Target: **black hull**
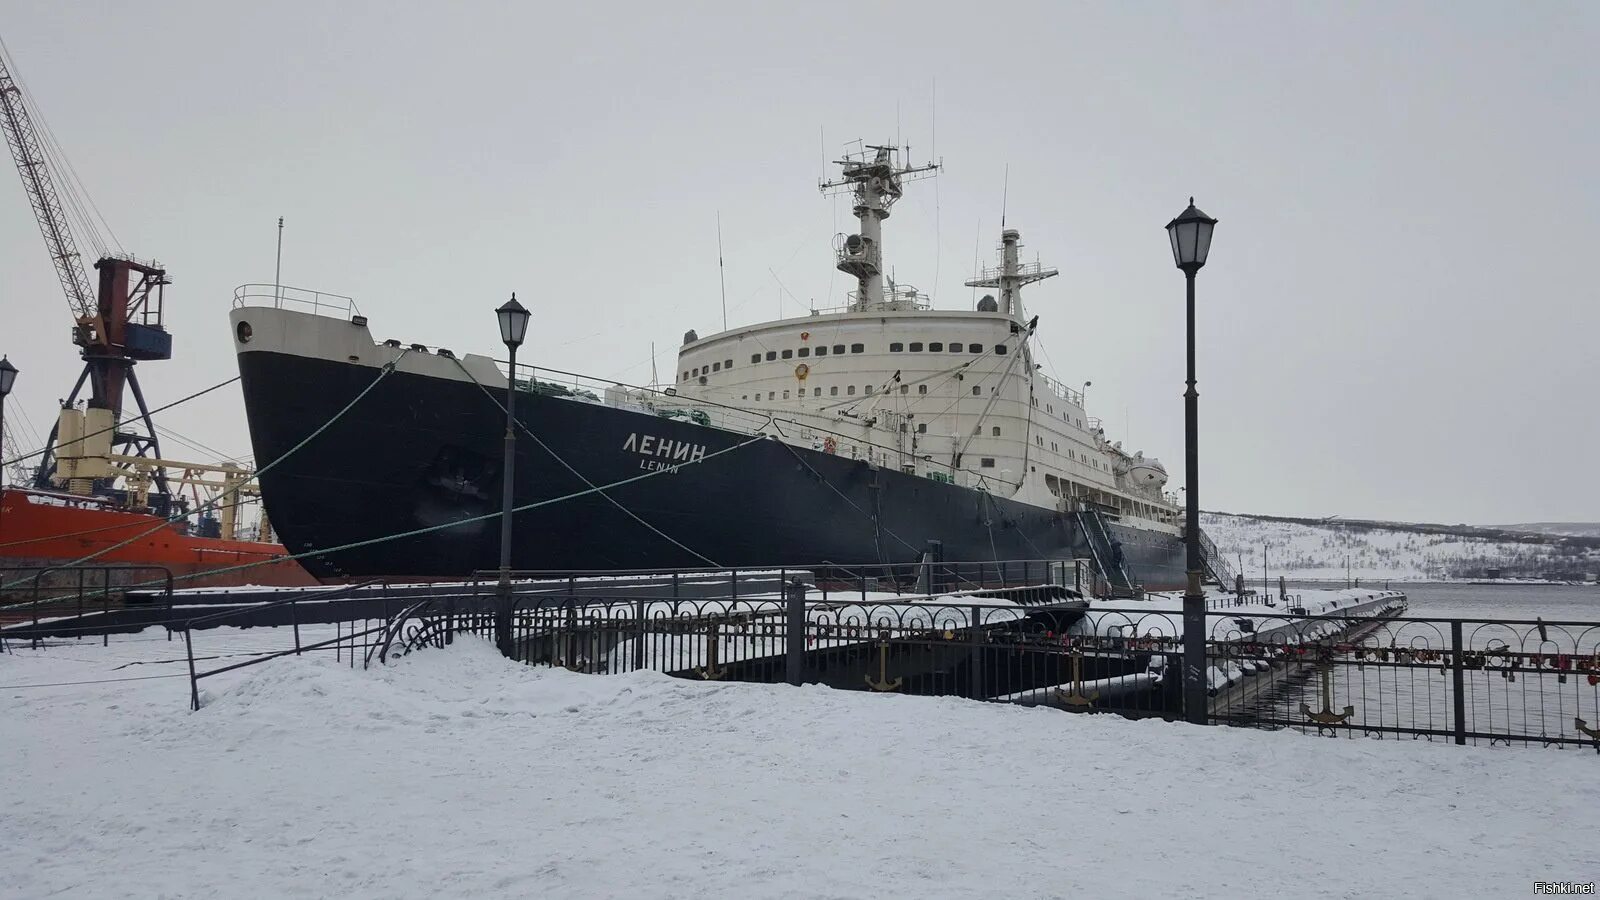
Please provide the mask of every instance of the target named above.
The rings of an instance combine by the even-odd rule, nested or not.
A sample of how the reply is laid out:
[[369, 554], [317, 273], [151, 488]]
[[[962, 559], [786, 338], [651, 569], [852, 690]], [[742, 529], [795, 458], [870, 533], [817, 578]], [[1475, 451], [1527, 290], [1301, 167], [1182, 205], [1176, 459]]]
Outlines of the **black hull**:
[[[555, 454], [595, 485], [611, 484], [668, 465], [677, 469], [607, 491], [649, 528], [596, 493], [515, 514], [514, 567], [540, 570], [849, 564], [915, 561], [930, 540], [943, 541], [945, 559], [966, 561], [1089, 557], [1088, 546], [1073, 516], [823, 453], [764, 439], [697, 464], [683, 464], [750, 440], [743, 434], [593, 403], [518, 392], [517, 415], [552, 451], [521, 435], [517, 443], [516, 502], [520, 505], [582, 492], [589, 487], [551, 455]], [[437, 525], [441, 530], [302, 558], [305, 567], [320, 578], [368, 576], [457, 576], [499, 565], [499, 520], [488, 516], [500, 510], [503, 412], [473, 383], [395, 372], [301, 450], [259, 476], [267, 513], [284, 544], [295, 553], [338, 547]], [[239, 355], [242, 383], [255, 457], [264, 465], [289, 451], [369, 385], [377, 372], [368, 367], [256, 350]], [[1183, 546], [1176, 537], [1110, 523], [1132, 577], [1151, 590], [1183, 587]]]

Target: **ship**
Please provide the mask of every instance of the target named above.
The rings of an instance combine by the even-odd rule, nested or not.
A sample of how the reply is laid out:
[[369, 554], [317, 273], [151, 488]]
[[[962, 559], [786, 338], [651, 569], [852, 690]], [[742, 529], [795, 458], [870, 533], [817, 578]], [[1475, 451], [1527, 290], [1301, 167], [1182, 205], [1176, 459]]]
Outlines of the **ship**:
[[218, 517], [202, 517], [196, 524], [183, 517], [158, 516], [147, 509], [131, 509], [107, 498], [11, 486], [0, 489], [0, 598], [28, 599], [32, 590], [48, 588], [53, 596], [63, 588], [81, 587], [79, 579], [87, 579], [87, 587], [145, 584], [160, 588], [170, 575], [175, 588], [251, 585], [298, 586], [318, 583], [279, 544], [258, 538], [263, 535], [239, 536]]
[[498, 560], [506, 399], [515, 391], [514, 569], [548, 571], [776, 566], [841, 567], [923, 560], [1069, 560], [1090, 566], [1103, 590], [1122, 596], [1186, 585], [1182, 512], [1160, 460], [1124, 449], [1086, 409], [1084, 393], [1045, 375], [1034, 359], [1037, 321], [1023, 306], [1022, 291], [1059, 271], [1019, 260], [1020, 230], [1002, 229], [996, 261], [965, 284], [990, 290], [969, 309], [937, 309], [922, 292], [889, 276], [883, 252], [883, 225], [910, 182], [936, 174], [941, 164], [910, 165], [902, 148], [857, 143], [837, 161], [838, 176], [819, 185], [851, 199], [858, 229], [833, 238], [836, 267], [856, 280], [841, 306], [700, 336], [685, 333], [669, 383], [636, 386], [523, 364], [510, 373], [494, 357], [375, 336], [354, 304], [332, 308], [297, 292], [239, 290], [230, 318], [253, 452], [264, 465], [259, 476], [264, 506], [286, 547], [318, 578], [457, 576], [493, 567]]

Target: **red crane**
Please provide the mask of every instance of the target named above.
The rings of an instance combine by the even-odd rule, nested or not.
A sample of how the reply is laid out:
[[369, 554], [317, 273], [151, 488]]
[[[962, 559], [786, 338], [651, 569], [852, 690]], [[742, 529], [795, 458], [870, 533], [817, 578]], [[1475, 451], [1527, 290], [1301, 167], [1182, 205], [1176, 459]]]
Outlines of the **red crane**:
[[[54, 175], [73, 175], [46, 129], [43, 139], [3, 48], [0, 44], [0, 124], [75, 321], [71, 334], [85, 365], [62, 409], [73, 411], [86, 383], [90, 387], [84, 427], [70, 426], [77, 434], [62, 436], [60, 419], [52, 429], [34, 480], [36, 487], [49, 488], [64, 484], [75, 492], [116, 496], [114, 475], [89, 469], [89, 476], [57, 473], [57, 441], [70, 442], [90, 434], [96, 425], [110, 429], [110, 447], [128, 456], [160, 458], [158, 438], [134, 370], [136, 361], [171, 359], [171, 337], [163, 325], [163, 287], [170, 283], [166, 271], [154, 262], [141, 262], [127, 255], [102, 252], [94, 264], [98, 279], [91, 281], [78, 250]], [[145, 432], [126, 431], [123, 427], [124, 393], [130, 391]], [[69, 190], [67, 199], [97, 244], [101, 244], [88, 217], [84, 199], [72, 194], [72, 181], [62, 177]], [[162, 515], [171, 497], [165, 476], [157, 469], [157, 489], [151, 500]]]

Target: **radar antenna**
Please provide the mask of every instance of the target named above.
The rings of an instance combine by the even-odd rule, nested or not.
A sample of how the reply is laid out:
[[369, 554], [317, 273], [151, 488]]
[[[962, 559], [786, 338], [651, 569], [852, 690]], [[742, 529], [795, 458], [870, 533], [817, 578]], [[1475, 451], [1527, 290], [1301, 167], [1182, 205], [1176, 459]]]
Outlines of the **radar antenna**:
[[1054, 268], [1044, 268], [1038, 262], [1018, 265], [1018, 254], [1020, 232], [1016, 229], [1007, 228], [1002, 231], [1000, 248], [1001, 266], [984, 268], [976, 278], [965, 282], [965, 286], [999, 288], [998, 309], [1007, 315], [1020, 320], [1023, 316], [1020, 291], [1022, 287], [1058, 275], [1059, 271]]
[[833, 162], [841, 167], [839, 178], [819, 182], [819, 189], [826, 196], [850, 193], [854, 202], [853, 213], [860, 222], [859, 233], [835, 237], [836, 268], [858, 280], [858, 290], [852, 293], [850, 307], [853, 312], [881, 308], [897, 308], [899, 303], [915, 303], [914, 298], [902, 298], [899, 293], [885, 294], [881, 222], [889, 217], [892, 206], [903, 194], [903, 183], [933, 176], [942, 168], [942, 162], [931, 162], [920, 165], [902, 165], [900, 156], [909, 156], [910, 147], [856, 144], [860, 148]]

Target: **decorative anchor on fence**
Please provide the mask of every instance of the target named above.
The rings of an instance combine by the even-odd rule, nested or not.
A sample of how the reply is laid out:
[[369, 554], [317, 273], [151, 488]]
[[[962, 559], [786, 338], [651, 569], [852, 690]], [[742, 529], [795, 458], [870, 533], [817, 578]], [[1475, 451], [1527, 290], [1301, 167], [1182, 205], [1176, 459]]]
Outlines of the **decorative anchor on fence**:
[[[1589, 727], [1584, 719], [1575, 717], [1574, 722], [1576, 728], [1582, 733], [1587, 735], [1591, 738], [1600, 741], [1600, 727], [1594, 728]], [[1600, 755], [1600, 744], [1596, 744], [1596, 753]]]
[[1071, 692], [1064, 692], [1058, 687], [1054, 693], [1062, 703], [1075, 708], [1090, 708], [1100, 695], [1098, 691], [1085, 695], [1083, 691], [1082, 664], [1082, 654], [1074, 651], [1071, 655], [1071, 676], [1072, 688]]
[[1341, 713], [1335, 713], [1331, 706], [1331, 659], [1323, 658], [1318, 664], [1320, 679], [1322, 710], [1314, 712], [1305, 702], [1301, 704], [1302, 713], [1311, 721], [1319, 725], [1319, 734], [1326, 728], [1332, 733], [1331, 726], [1344, 723], [1353, 716], [1354, 706], [1346, 705]]
[[713, 620], [709, 625], [707, 633], [706, 654], [706, 665], [695, 670], [703, 680], [720, 680], [725, 676], [727, 671], [726, 667], [718, 668], [720, 639], [718, 622]]
[[900, 676], [890, 680], [887, 676], [887, 659], [889, 647], [889, 631], [882, 631], [878, 642], [879, 652], [879, 671], [877, 681], [869, 674], [864, 677], [866, 682], [874, 691], [881, 692], [895, 691], [902, 685], [903, 680]]

